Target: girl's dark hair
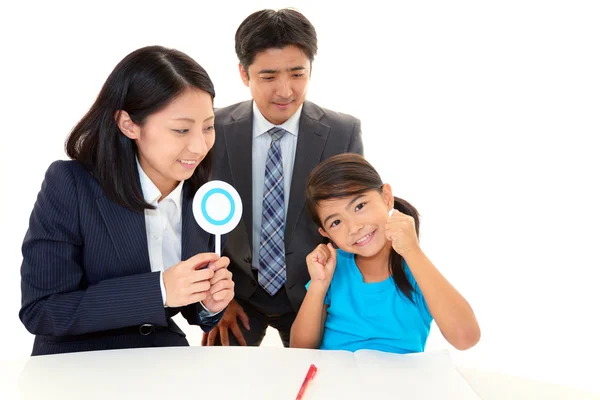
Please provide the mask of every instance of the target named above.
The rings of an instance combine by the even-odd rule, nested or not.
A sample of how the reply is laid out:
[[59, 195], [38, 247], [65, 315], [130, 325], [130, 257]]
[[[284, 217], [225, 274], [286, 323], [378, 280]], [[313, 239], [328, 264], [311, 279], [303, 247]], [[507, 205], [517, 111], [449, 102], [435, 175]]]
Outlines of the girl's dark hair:
[[[383, 184], [380, 176], [371, 164], [358, 154], [350, 153], [344, 153], [332, 157], [320, 163], [311, 173], [308, 178], [307, 188], [305, 192], [307, 208], [310, 216], [317, 226], [323, 228], [317, 213], [317, 206], [320, 201], [353, 196], [374, 190], [381, 193]], [[412, 302], [414, 289], [409, 282], [404, 269], [404, 260], [397, 252], [391, 251], [389, 262], [390, 272], [398, 289]], [[414, 218], [417, 237], [419, 234], [419, 215], [416, 209], [408, 202], [394, 196], [394, 208], [401, 212]]]
[[[205, 70], [189, 56], [177, 50], [156, 46], [150, 46], [136, 50], [125, 57], [112, 71], [91, 108], [73, 129], [66, 141], [65, 148], [69, 157], [80, 162], [93, 173], [100, 183], [106, 196], [115, 202], [131, 210], [140, 212], [154, 207], [145, 202], [140, 184], [136, 162], [137, 147], [134, 141], [122, 134], [115, 120], [121, 110], [126, 111], [135, 124], [143, 125], [148, 117], [164, 108], [187, 88], [193, 88], [205, 91], [214, 99], [215, 93], [212, 81]], [[192, 196], [200, 186], [209, 180], [211, 161], [210, 151], [192, 175], [187, 181], [191, 186], [187, 193]]]

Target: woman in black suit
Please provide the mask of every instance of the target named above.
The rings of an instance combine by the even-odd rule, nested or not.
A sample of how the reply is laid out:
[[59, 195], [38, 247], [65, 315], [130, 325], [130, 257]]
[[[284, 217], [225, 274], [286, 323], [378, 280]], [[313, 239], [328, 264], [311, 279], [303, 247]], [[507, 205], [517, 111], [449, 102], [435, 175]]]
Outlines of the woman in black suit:
[[95, 102], [67, 139], [66, 150], [72, 161], [56, 161], [49, 167], [30, 218], [29, 228], [24, 240], [21, 273], [22, 305], [19, 315], [24, 325], [35, 337], [32, 355], [139, 347], [188, 345], [185, 335], [170, 318], [179, 312], [192, 324], [199, 325], [206, 333], [221, 319], [222, 312], [233, 297], [233, 282], [228, 267], [230, 259], [215, 255], [213, 238], [195, 223], [192, 212], [192, 199], [197, 189], [208, 180], [210, 172], [210, 152], [215, 140], [213, 102], [215, 94], [212, 82], [204, 69], [188, 56], [176, 50], [153, 46], [136, 50], [121, 61], [109, 76]]

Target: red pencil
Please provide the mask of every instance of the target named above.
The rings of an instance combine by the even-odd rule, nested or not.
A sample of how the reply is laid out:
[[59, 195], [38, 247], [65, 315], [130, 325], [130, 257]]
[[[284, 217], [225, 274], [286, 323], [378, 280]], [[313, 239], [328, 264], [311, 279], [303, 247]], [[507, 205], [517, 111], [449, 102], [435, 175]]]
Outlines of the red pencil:
[[317, 371], [317, 369], [315, 365], [311, 364], [308, 371], [306, 375], [303, 383], [300, 389], [296, 398], [296, 400], [301, 400], [303, 396], [305, 390], [308, 384], [314, 377]]

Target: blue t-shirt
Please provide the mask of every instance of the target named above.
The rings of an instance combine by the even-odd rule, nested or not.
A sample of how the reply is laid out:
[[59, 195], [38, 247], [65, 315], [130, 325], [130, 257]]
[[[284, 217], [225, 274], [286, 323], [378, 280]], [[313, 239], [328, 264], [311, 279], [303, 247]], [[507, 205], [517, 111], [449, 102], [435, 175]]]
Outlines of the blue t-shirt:
[[412, 302], [398, 289], [392, 277], [381, 282], [365, 283], [352, 254], [337, 249], [337, 266], [324, 302], [328, 306], [321, 349], [328, 350], [347, 350], [352, 351], [367, 349], [398, 353], [422, 352], [429, 334], [432, 318], [422, 294], [408, 266], [403, 266], [410, 284], [415, 288]]

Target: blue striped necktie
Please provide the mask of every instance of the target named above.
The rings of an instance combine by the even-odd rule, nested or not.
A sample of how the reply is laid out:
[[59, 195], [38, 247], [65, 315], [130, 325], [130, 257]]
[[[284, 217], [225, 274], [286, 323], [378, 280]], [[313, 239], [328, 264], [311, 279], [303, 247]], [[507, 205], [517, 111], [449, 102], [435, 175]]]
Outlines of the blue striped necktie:
[[277, 293], [286, 281], [284, 238], [285, 216], [285, 199], [282, 155], [280, 141], [286, 132], [283, 128], [274, 127], [268, 131], [272, 140], [268, 151], [265, 169], [265, 177], [263, 199], [263, 207], [260, 242], [259, 259], [260, 268], [258, 275], [259, 284], [272, 296]]

